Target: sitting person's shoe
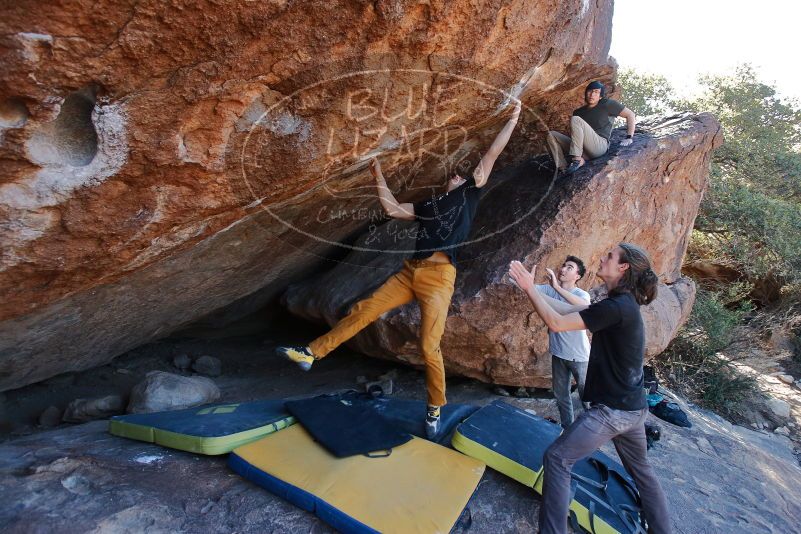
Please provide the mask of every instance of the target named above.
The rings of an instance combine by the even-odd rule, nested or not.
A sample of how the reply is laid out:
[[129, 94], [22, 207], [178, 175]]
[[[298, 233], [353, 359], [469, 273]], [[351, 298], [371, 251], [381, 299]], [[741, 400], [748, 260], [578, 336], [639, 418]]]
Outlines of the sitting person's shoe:
[[563, 172], [564, 177], [565, 176], [570, 175], [576, 172], [582, 165], [579, 160], [575, 159], [574, 159]]
[[310, 369], [315, 360], [315, 357], [307, 347], [291, 347], [293, 346], [286, 347], [280, 346], [276, 348], [276, 353], [280, 356], [296, 363], [302, 370], [307, 371]]
[[430, 440], [434, 440], [440, 428], [440, 407], [429, 406], [428, 409], [425, 421], [425, 425], [426, 437]]

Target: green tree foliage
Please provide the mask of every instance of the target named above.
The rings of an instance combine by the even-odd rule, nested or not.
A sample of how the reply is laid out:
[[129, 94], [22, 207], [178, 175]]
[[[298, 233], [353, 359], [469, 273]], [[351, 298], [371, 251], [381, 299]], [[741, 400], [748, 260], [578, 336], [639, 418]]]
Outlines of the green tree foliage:
[[675, 93], [673, 86], [664, 76], [646, 73], [640, 74], [630, 70], [621, 70], [618, 75], [618, 83], [622, 88], [622, 99], [630, 109], [634, 110], [639, 115], [667, 114], [673, 111], [675, 104], [673, 100]]
[[710, 112], [716, 115], [723, 129], [724, 143], [713, 155], [709, 187], [701, 205], [690, 245], [690, 258], [729, 267], [743, 274], [740, 282], [700, 289], [689, 321], [656, 364], [679, 390], [701, 404], [730, 416], [735, 415], [741, 403], [754, 393], [755, 381], [739, 372], [724, 355], [752, 308], [746, 297], [759, 280], [771, 278], [786, 282], [784, 302], [779, 305], [787, 308], [801, 297], [801, 110], [797, 102], [781, 97], [773, 86], [760, 80], [756, 71], [750, 65], [742, 65], [729, 75], [704, 76], [699, 81], [701, 93], [687, 100], [677, 97], [669, 82], [663, 76], [623, 71], [619, 77], [625, 103], [640, 115], [678, 111]]
[[778, 97], [775, 87], [759, 81], [757, 74], [750, 65], [739, 66], [732, 76], [704, 76], [699, 80], [704, 90], [698, 98], [687, 102], [687, 106], [694, 111], [709, 111], [716, 115], [723, 126], [726, 142], [715, 154], [715, 163], [719, 166], [723, 176], [733, 178], [769, 195], [801, 201], [801, 152], [801, 110], [796, 102]]
[[757, 72], [750, 65], [742, 65], [729, 75], [703, 76], [699, 81], [702, 91], [698, 96], [688, 99], [678, 98], [667, 80], [663, 76], [623, 71], [619, 77], [626, 103], [639, 114], [673, 110], [714, 113], [721, 122], [725, 140], [713, 157], [709, 189], [701, 205], [691, 248], [701, 259], [735, 268], [751, 280], [772, 276], [796, 285], [801, 283], [801, 153], [801, 109], [796, 101], [781, 97], [773, 86], [759, 80]]
[[735, 337], [736, 329], [749, 309], [747, 305], [731, 309], [726, 295], [722, 292], [709, 291], [700, 289], [688, 322], [665, 352], [655, 363], [664, 376], [669, 376], [673, 384], [683, 395], [704, 406], [729, 416], [736, 416], [740, 407], [756, 390], [756, 383], [752, 377], [739, 373], [730, 361], [719, 352], [729, 346]]

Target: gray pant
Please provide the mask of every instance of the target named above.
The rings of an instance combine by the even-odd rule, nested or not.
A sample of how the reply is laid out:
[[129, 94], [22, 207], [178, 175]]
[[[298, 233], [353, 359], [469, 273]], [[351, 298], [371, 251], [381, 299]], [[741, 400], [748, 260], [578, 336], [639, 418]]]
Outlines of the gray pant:
[[666, 499], [659, 483], [646, 457], [646, 438], [644, 425], [648, 412], [647, 408], [636, 411], [616, 410], [603, 405], [593, 405], [590, 409], [581, 413], [576, 421], [546, 450], [543, 463], [544, 475], [542, 498], [539, 519], [540, 534], [566, 533], [570, 499], [571, 471], [576, 462], [590, 455], [602, 445], [611, 439], [626, 471], [633, 477], [642, 501], [644, 515], [649, 525], [649, 531], [657, 534], [670, 533], [671, 529]]
[[[583, 362], [566, 360], [552, 354], [552, 388], [559, 412], [561, 425], [565, 428], [572, 424], [574, 417], [573, 403], [571, 396], [571, 376], [576, 379], [580, 399], [583, 395], [588, 362]], [[589, 404], [583, 404], [584, 408], [588, 410]]]

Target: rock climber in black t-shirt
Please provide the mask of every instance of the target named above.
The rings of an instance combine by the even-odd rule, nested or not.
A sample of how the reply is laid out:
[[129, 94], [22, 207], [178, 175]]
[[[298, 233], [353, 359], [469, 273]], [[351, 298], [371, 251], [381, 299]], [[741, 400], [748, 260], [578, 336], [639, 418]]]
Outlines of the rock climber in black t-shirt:
[[530, 272], [518, 261], [511, 262], [510, 276], [528, 296], [537, 312], [551, 331], [558, 332], [589, 329], [593, 334], [588, 367], [582, 401], [590, 403], [590, 409], [583, 412], [546, 451], [543, 459], [544, 479], [539, 520], [540, 534], [563, 533], [567, 531], [572, 466], [578, 461], [588, 456], [611, 439], [626, 470], [634, 479], [643, 504], [643, 514], [649, 525], [649, 532], [668, 533], [671, 529], [665, 496], [646, 456], [647, 443], [644, 424], [648, 413], [644, 390], [643, 363], [645, 348], [644, 326], [639, 306], [651, 303], [656, 296], [658, 280], [644, 251], [631, 243], [621, 243], [601, 259], [597, 275], [603, 280], [608, 291], [608, 298], [590, 305], [572, 305], [544, 296], [535, 287], [536, 264]]
[[[585, 105], [575, 110], [571, 119], [570, 137], [556, 131], [549, 131], [547, 138], [547, 143], [555, 164], [561, 170], [565, 169], [565, 174], [571, 174], [585, 164], [585, 155], [589, 160], [599, 157], [607, 152], [615, 116], [626, 118], [627, 136], [619, 145], [624, 146], [631, 145], [635, 129], [635, 113], [617, 101], [606, 97], [605, 88], [599, 81], [593, 81], [585, 89]], [[571, 158], [569, 166], [563, 155], [567, 151]]]
[[369, 297], [356, 303], [347, 316], [337, 323], [332, 330], [303, 347], [277, 347], [278, 354], [296, 363], [304, 370], [309, 370], [315, 361], [322, 358], [386, 312], [416, 299], [421, 309], [420, 350], [425, 367], [428, 406], [425, 422], [426, 435], [433, 439], [440, 428], [440, 407], [445, 404], [445, 374], [440, 342], [444, 330], [456, 276], [455, 260], [459, 247], [468, 237], [481, 195], [496, 160], [508, 142], [519, 117], [521, 105], [518, 101], [511, 116], [469, 177], [465, 178], [456, 173], [449, 176], [443, 192], [421, 202], [399, 203], [388, 187], [377, 159], [371, 160], [370, 169], [377, 183], [379, 199], [387, 215], [393, 218], [419, 221], [415, 255], [406, 261], [402, 270], [392, 276]]

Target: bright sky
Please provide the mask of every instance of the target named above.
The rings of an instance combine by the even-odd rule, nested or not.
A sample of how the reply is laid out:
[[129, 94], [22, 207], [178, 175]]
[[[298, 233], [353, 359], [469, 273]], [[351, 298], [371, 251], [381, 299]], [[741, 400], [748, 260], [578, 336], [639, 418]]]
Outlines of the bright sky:
[[675, 0], [665, 1], [643, 0], [615, 0], [611, 49], [610, 54], [616, 58], [621, 68], [631, 68], [637, 71], [664, 75], [681, 92], [693, 92], [698, 74], [731, 73], [737, 64], [747, 62], [756, 67], [762, 81], [772, 83], [782, 95], [801, 100], [801, 68], [798, 56], [801, 51], [801, 3], [797, 0], [763, 0], [759, 2], [732, 0]]

